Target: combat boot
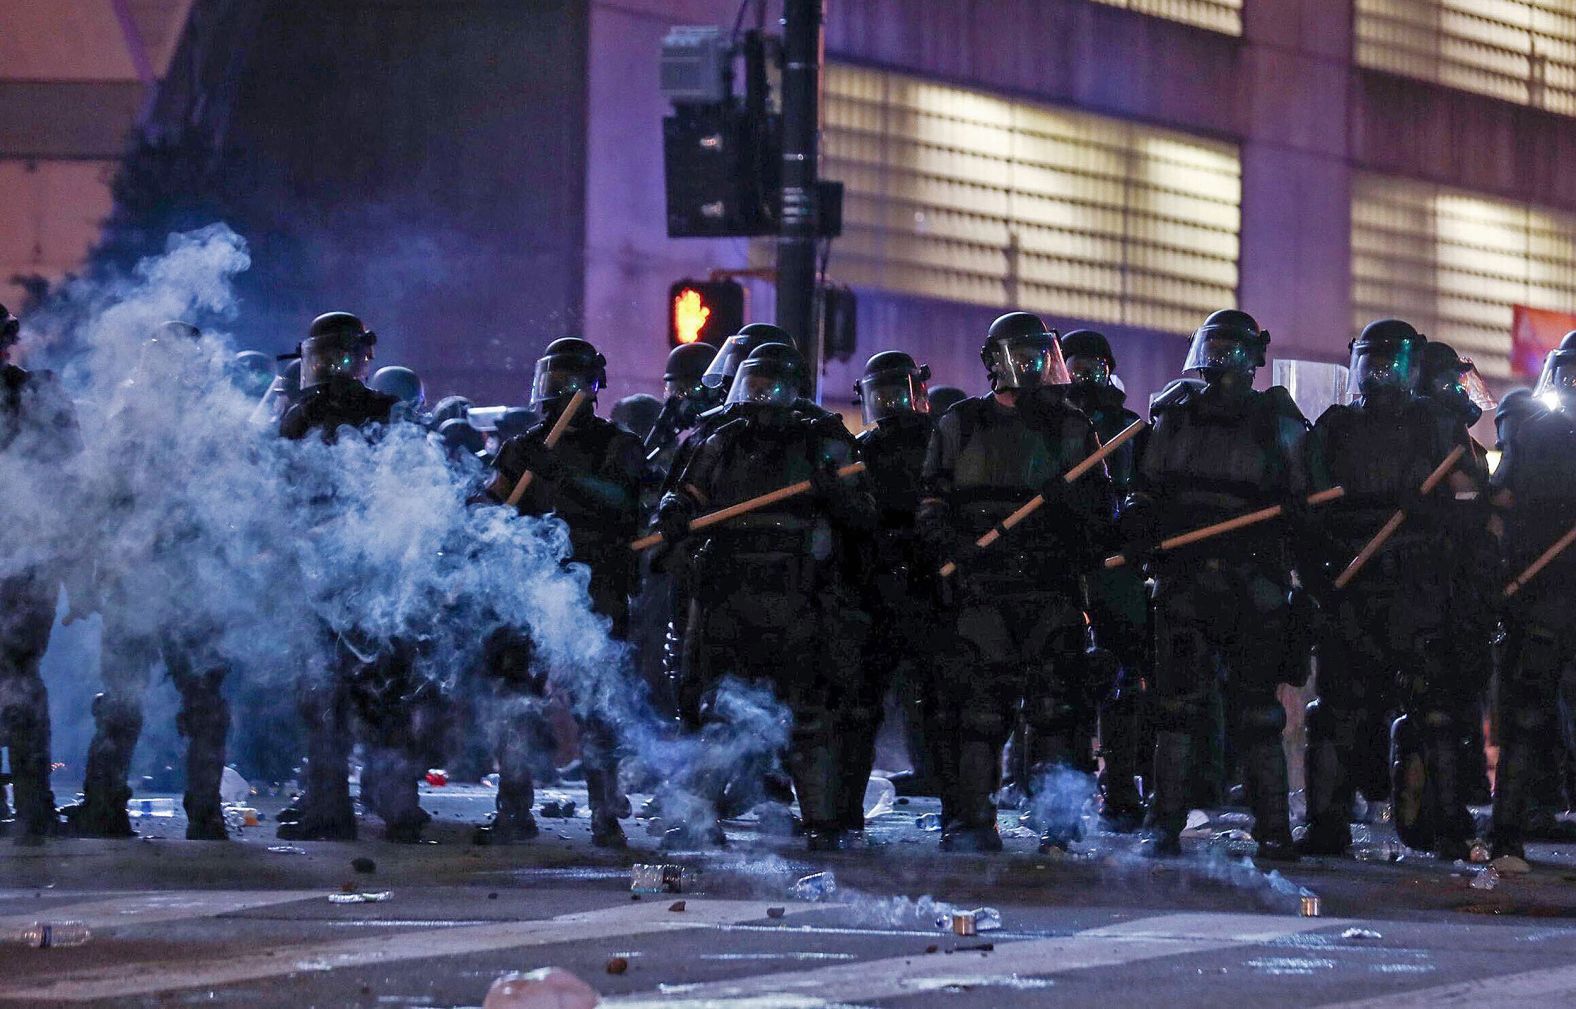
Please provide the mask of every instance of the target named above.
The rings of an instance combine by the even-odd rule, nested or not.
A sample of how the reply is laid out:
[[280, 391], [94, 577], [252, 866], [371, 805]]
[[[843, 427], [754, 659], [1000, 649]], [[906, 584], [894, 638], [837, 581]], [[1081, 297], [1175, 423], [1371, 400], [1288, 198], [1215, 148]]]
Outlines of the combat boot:
[[1003, 851], [1003, 844], [998, 828], [993, 823], [987, 826], [959, 826], [942, 832], [939, 847], [941, 851], [955, 853], [990, 853]]
[[491, 815], [489, 823], [476, 828], [472, 841], [478, 845], [506, 846], [525, 843], [537, 837], [539, 833], [539, 828], [532, 813], [528, 811], [508, 813], [501, 810]]

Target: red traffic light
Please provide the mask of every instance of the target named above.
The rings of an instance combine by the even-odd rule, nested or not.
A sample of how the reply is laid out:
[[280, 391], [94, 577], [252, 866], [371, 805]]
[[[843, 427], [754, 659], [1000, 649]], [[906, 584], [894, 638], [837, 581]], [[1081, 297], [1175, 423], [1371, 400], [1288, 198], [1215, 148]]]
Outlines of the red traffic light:
[[737, 332], [744, 324], [744, 292], [741, 285], [732, 280], [712, 281], [685, 280], [670, 286], [668, 309], [668, 328], [670, 347], [700, 342], [719, 346], [729, 335]]

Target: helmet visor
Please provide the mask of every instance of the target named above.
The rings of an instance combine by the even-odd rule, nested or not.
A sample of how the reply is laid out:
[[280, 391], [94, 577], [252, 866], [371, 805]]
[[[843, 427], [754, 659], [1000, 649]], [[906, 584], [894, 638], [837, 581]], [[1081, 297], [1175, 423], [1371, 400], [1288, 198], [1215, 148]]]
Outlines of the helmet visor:
[[799, 397], [800, 389], [798, 378], [791, 370], [782, 368], [777, 361], [746, 360], [739, 368], [735, 376], [726, 400], [728, 404], [742, 404], [749, 403], [778, 406], [792, 406]]
[[703, 383], [700, 378], [686, 380], [680, 379], [665, 379], [664, 384], [664, 394], [667, 399], [682, 399], [687, 401], [699, 403], [715, 399], [714, 390]]
[[1110, 384], [1111, 370], [1109, 362], [1102, 357], [1087, 355], [1074, 355], [1066, 359], [1067, 368], [1074, 384], [1096, 385], [1103, 386]]
[[361, 381], [365, 379], [373, 356], [371, 343], [340, 337], [321, 337], [303, 341], [302, 349], [300, 386], [304, 390], [327, 383], [331, 377], [338, 375]]
[[1556, 351], [1548, 355], [1533, 394], [1551, 408], [1561, 409], [1576, 403], [1576, 352]]
[[536, 363], [529, 404], [534, 408], [564, 399], [583, 389], [595, 394], [600, 385], [595, 376], [579, 363], [561, 356], [540, 358]]
[[1071, 380], [1054, 334], [1045, 333], [1004, 339], [995, 344], [992, 352], [994, 365], [992, 369], [997, 388], [1012, 389], [1062, 385], [1069, 385]]
[[1183, 367], [1184, 371], [1226, 370], [1247, 373], [1252, 372], [1257, 366], [1257, 355], [1243, 341], [1230, 336], [1202, 332], [1195, 334]]
[[740, 334], [728, 337], [701, 377], [701, 381], [706, 387], [715, 389], [728, 388], [744, 360], [749, 356], [751, 339]]
[[1356, 345], [1353, 350], [1350, 373], [1351, 388], [1357, 395], [1371, 395], [1380, 390], [1387, 389], [1409, 392], [1416, 388], [1420, 365], [1418, 346], [1410, 341], [1372, 346]]
[[863, 376], [856, 382], [856, 389], [861, 406], [863, 421], [867, 426], [898, 416], [930, 413], [930, 406], [926, 381], [910, 370], [896, 370]]

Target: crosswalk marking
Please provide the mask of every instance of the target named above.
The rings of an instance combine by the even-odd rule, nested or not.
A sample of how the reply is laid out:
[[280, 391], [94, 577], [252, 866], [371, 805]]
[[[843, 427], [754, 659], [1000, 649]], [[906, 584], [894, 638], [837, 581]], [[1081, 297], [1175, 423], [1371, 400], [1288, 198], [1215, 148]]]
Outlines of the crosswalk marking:
[[1576, 966], [1563, 966], [1479, 979], [1351, 1001], [1324, 1004], [1317, 1009], [1444, 1009], [1512, 1004], [1520, 1009], [1567, 1009], [1576, 1003]]
[[1265, 915], [1187, 913], [1158, 916], [1083, 931], [1070, 936], [996, 944], [990, 956], [907, 956], [686, 986], [660, 994], [648, 993], [605, 999], [602, 1004], [621, 1009], [822, 1009], [827, 1006], [910, 995], [942, 987], [1015, 983], [1026, 977], [1046, 976], [1073, 970], [1113, 966], [1160, 957], [1208, 952], [1237, 946], [1266, 943], [1313, 930], [1343, 927], [1349, 923], [1336, 919], [1307, 919]]
[[0, 931], [24, 927], [38, 920], [81, 922], [91, 928], [146, 924], [190, 918], [206, 917], [321, 897], [321, 891], [171, 891], [124, 893], [102, 899], [53, 906], [35, 911], [0, 915]]
[[[124, 963], [55, 975], [47, 979], [0, 980], [0, 1001], [79, 1001], [147, 994], [191, 987], [223, 985], [297, 973], [491, 951], [682, 930], [765, 918], [765, 903], [758, 901], [689, 899], [684, 913], [670, 912], [664, 902], [622, 903], [613, 907], [537, 920], [413, 931], [276, 947], [251, 953], [232, 953], [201, 960]], [[833, 904], [789, 905], [790, 915], [837, 907]]]

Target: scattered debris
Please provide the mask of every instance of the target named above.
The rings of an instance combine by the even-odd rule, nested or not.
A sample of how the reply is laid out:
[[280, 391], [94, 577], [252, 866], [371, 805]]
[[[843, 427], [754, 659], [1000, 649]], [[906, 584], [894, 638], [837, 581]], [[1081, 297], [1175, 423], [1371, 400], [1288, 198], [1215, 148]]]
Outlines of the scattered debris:
[[767, 908], [766, 912], [769, 919], [779, 919], [785, 916], [786, 909], [782, 906], [772, 906]]
[[1357, 927], [1347, 929], [1341, 933], [1341, 938], [1348, 939], [1378, 940], [1383, 938], [1382, 934], [1377, 931], [1369, 929]]
[[834, 894], [838, 888], [834, 874], [828, 871], [823, 871], [804, 876], [797, 880], [790, 889], [790, 895], [796, 899], [807, 901], [821, 901]]
[[680, 900], [672, 903], [668, 909], [671, 912], [684, 912], [686, 909], [686, 901]]
[[638, 864], [631, 865], [631, 892], [637, 895], [645, 893], [678, 893], [693, 892], [698, 888], [700, 876], [697, 870], [675, 864]]
[[572, 818], [576, 815], [577, 807], [573, 799], [561, 798], [545, 800], [539, 808], [539, 814], [546, 818]]
[[306, 855], [307, 852], [305, 848], [295, 845], [276, 845], [270, 846], [265, 850], [273, 853]]
[[946, 909], [936, 916], [935, 921], [938, 928], [947, 929], [960, 936], [972, 936], [979, 932], [999, 929], [1003, 926], [1000, 912], [992, 907], [981, 907], [972, 910], [956, 909]]
[[933, 954], [939, 951], [939, 946], [936, 944], [931, 944], [926, 947], [925, 952], [927, 954]]
[[1321, 902], [1319, 897], [1304, 888], [1299, 895], [1299, 907], [1300, 915], [1304, 917], [1319, 917], [1321, 913]]
[[1500, 875], [1495, 866], [1491, 865], [1478, 871], [1469, 884], [1472, 889], [1487, 891], [1492, 890], [1499, 884]]
[[600, 997], [597, 991], [577, 976], [561, 968], [549, 967], [525, 973], [512, 972], [502, 975], [493, 982], [483, 1002], [483, 1009], [594, 1009]]
[[942, 826], [941, 816], [937, 813], [932, 812], [921, 814], [915, 818], [916, 827], [921, 830], [926, 831], [940, 831]]
[[80, 922], [69, 921], [52, 923], [44, 922], [35, 922], [30, 925], [7, 932], [1, 938], [9, 944], [18, 944], [37, 949], [78, 946], [87, 943], [91, 936], [90, 930]]
[[1489, 862], [1491, 869], [1502, 875], [1518, 875], [1530, 873], [1531, 868], [1528, 862], [1523, 858], [1512, 855], [1503, 855]]
[[622, 975], [628, 970], [629, 964], [628, 960], [623, 957], [612, 957], [607, 962], [605, 969], [608, 974], [613, 975]]
[[425, 780], [427, 784], [435, 788], [440, 787], [445, 787], [449, 782], [449, 776], [445, 769], [437, 768], [427, 769], [425, 776]]
[[366, 892], [336, 893], [328, 895], [329, 902], [335, 904], [381, 903], [391, 899], [392, 891], [381, 891], [379, 892]]
[[364, 856], [359, 856], [352, 859], [351, 864], [354, 871], [361, 874], [371, 874], [375, 873], [377, 867], [375, 862], [372, 858]]

